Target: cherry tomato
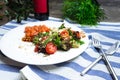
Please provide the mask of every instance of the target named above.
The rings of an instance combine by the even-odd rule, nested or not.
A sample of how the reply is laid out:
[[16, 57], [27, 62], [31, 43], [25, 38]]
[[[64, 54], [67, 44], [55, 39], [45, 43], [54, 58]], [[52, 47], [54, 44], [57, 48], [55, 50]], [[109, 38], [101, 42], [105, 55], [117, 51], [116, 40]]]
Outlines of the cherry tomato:
[[54, 43], [51, 42], [47, 43], [47, 44], [45, 49], [47, 54], [53, 54], [57, 51], [57, 47]]
[[61, 37], [69, 37], [69, 32], [67, 30], [63, 30], [60, 34]]

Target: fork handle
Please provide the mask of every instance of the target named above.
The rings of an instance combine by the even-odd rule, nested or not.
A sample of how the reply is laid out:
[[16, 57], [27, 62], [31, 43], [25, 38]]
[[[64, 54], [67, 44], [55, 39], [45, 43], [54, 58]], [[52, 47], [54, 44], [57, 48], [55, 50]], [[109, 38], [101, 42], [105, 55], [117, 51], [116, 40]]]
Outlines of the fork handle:
[[114, 80], [118, 80], [117, 76], [109, 61], [107, 57], [102, 48], [101, 47], [101, 51], [103, 58], [104, 61], [108, 70], [109, 70], [110, 74], [113, 79]]
[[102, 59], [102, 56], [99, 56], [96, 60], [89, 65], [88, 66], [88, 67], [83, 70], [80, 75], [82, 76], [86, 73], [98, 62]]

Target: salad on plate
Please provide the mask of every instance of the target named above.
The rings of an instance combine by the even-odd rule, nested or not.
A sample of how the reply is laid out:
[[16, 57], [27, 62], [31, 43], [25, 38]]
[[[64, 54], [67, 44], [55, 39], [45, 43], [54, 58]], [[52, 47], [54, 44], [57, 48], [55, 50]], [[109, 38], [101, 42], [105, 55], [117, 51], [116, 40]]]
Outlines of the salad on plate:
[[22, 36], [22, 41], [26, 42], [30, 42], [34, 44], [35, 45], [34, 52], [41, 53], [49, 54], [53, 54], [58, 50], [67, 51], [71, 49], [72, 48], [79, 48], [80, 45], [84, 44], [84, 40], [83, 42], [81, 39], [86, 37], [85, 33], [82, 31], [78, 31], [72, 30], [69, 26], [69, 28], [64, 25], [64, 22], [60, 27], [56, 28], [49, 28], [49, 27], [45, 25], [41, 25], [27, 26], [25, 27], [24, 32], [25, 34], [23, 38]]

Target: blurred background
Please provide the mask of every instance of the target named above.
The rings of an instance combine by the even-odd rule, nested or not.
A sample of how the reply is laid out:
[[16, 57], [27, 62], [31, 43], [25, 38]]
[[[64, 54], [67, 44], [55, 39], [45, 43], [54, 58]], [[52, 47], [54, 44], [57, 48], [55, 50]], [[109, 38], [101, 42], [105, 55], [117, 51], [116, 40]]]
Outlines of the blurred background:
[[[120, 22], [120, 0], [97, 0], [99, 3], [102, 9], [103, 7], [105, 14], [107, 18], [104, 19], [104, 21], [111, 22]], [[63, 0], [49, 0], [50, 2], [50, 15], [53, 16], [58, 17], [62, 17], [62, 11], [61, 13], [62, 8]]]
[[[109, 22], [120, 22], [120, 0], [97, 0], [99, 3], [102, 9], [104, 10], [106, 18], [102, 21]], [[63, 16], [62, 9], [63, 5], [63, 1], [65, 0], [49, 0], [49, 8], [50, 16], [53, 17], [62, 18]], [[0, 25], [2, 25], [6, 23], [10, 20], [8, 14], [7, 16], [7, 11], [6, 13], [4, 13], [7, 8], [8, 10], [8, 7], [6, 7], [5, 2], [4, 0], [0, 0]], [[5, 14], [6, 16], [4, 16]]]

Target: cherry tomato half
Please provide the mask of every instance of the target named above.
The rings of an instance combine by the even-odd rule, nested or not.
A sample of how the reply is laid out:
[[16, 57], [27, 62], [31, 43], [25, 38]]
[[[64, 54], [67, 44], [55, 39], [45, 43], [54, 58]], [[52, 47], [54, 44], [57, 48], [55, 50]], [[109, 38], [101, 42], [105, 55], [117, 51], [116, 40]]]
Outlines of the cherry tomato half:
[[45, 49], [47, 54], [53, 54], [57, 51], [57, 47], [54, 43], [51, 42], [47, 43], [47, 44]]

